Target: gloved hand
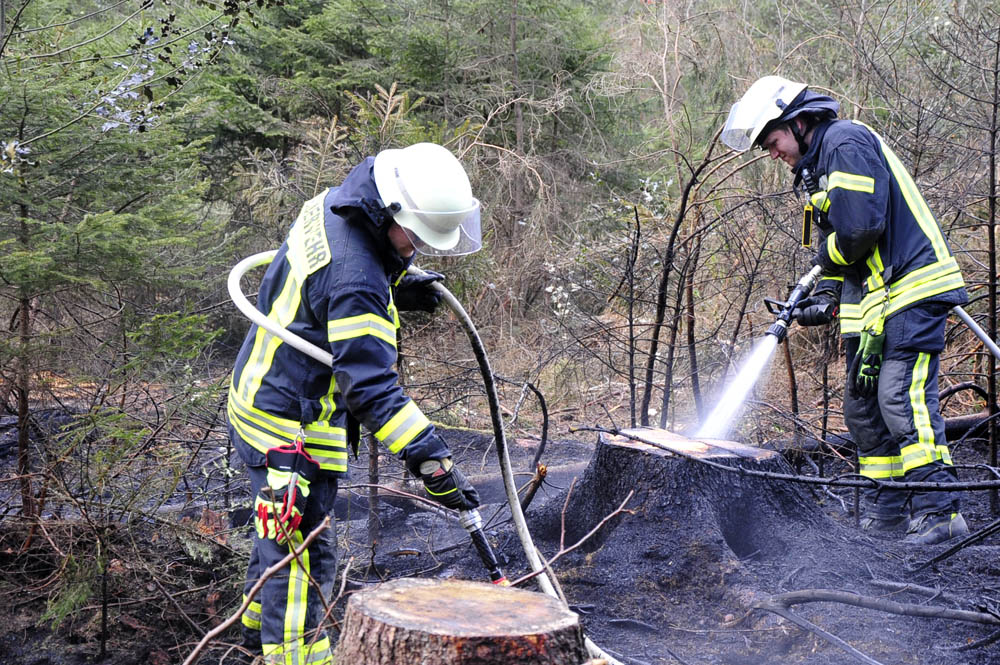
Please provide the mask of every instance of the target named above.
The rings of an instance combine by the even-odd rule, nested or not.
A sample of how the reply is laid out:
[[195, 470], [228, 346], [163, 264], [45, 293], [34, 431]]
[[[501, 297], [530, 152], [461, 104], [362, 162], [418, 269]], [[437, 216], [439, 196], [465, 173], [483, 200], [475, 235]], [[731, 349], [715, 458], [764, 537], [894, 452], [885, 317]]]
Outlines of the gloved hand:
[[857, 394], [863, 397], [871, 397], [877, 394], [878, 386], [878, 378], [882, 362], [882, 353], [885, 337], [884, 333], [875, 335], [863, 330], [861, 337], [859, 348], [851, 366], [850, 377], [854, 382], [855, 390]]
[[831, 294], [822, 293], [802, 299], [792, 312], [792, 316], [801, 326], [814, 326], [828, 324], [836, 317], [839, 303]]
[[445, 280], [444, 275], [436, 272], [427, 270], [425, 275], [417, 275], [405, 274], [400, 280], [395, 289], [394, 301], [398, 310], [403, 311], [418, 311], [433, 312], [439, 304], [443, 295], [433, 286], [433, 282]]
[[470, 510], [479, 506], [480, 502], [477, 491], [453, 463], [450, 456], [441, 460], [433, 459], [426, 460], [419, 465], [419, 475], [431, 497], [443, 506], [457, 510]]
[[297, 534], [305, 511], [310, 491], [310, 483], [318, 477], [320, 467], [304, 450], [301, 439], [293, 445], [285, 445], [268, 449], [266, 456], [268, 470], [266, 481], [255, 500], [255, 526], [259, 539], [273, 539], [282, 546]]
[[275, 539], [278, 545], [283, 545], [290, 540], [295, 540], [306, 507], [309, 491], [309, 482], [299, 478], [294, 488], [290, 489], [286, 486], [281, 488], [271, 487], [270, 482], [262, 488], [255, 501], [255, 525], [258, 537], [262, 539]]

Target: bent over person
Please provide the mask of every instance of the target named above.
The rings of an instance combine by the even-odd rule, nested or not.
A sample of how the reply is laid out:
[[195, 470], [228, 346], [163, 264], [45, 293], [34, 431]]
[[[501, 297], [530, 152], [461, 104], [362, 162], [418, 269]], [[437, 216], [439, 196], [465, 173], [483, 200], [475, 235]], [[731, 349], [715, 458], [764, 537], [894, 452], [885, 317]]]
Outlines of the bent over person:
[[[259, 326], [252, 326], [239, 352], [228, 396], [229, 433], [248, 470], [255, 499], [255, 536], [248, 568], [245, 595], [268, 567], [285, 557], [333, 508], [338, 479], [346, 475], [349, 445], [357, 446], [361, 423], [423, 483], [431, 497], [450, 509], [467, 510], [479, 505], [477, 492], [454, 465], [448, 447], [419, 407], [399, 388], [395, 368], [398, 309], [433, 309], [441, 297], [432, 284], [441, 274], [405, 275], [415, 252], [442, 256], [475, 252], [481, 246], [479, 202], [472, 195], [468, 177], [458, 160], [443, 146], [423, 142], [400, 150], [385, 150], [356, 166], [342, 183], [306, 202], [261, 282], [256, 307], [271, 321], [332, 354], [332, 368], [306, 355]], [[284, 569], [268, 579], [242, 618], [244, 645], [271, 663], [287, 665], [324, 665], [332, 663], [330, 638], [318, 628], [323, 609], [318, 591], [330, 600], [336, 570], [336, 530], [324, 531]]]
[[[843, 403], [845, 421], [859, 451], [860, 474], [876, 480], [951, 483], [957, 480], [947, 445], [938, 396], [939, 353], [943, 350], [946, 316], [951, 307], [968, 302], [962, 276], [941, 229], [906, 168], [879, 135], [861, 122], [837, 119], [838, 102], [778, 75], [758, 79], [732, 108], [721, 137], [728, 146], [741, 152], [756, 146], [792, 167], [795, 187], [804, 186], [810, 195], [802, 232], [805, 246], [811, 217], [823, 236], [813, 262], [823, 268], [823, 275], [813, 294], [793, 313], [802, 325], [828, 324], [839, 313], [848, 369]], [[968, 533], [956, 492], [873, 489], [865, 491], [866, 505], [860, 522], [865, 529], [895, 530], [906, 526], [905, 542], [922, 545], [938, 543]]]

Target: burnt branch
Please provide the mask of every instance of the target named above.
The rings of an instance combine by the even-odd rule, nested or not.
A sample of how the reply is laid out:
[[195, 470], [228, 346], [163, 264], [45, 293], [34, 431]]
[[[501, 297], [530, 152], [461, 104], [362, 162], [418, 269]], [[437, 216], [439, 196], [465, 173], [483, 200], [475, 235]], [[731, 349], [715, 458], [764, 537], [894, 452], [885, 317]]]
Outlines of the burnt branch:
[[646, 438], [638, 436], [631, 432], [614, 428], [588, 427], [570, 428], [570, 432], [591, 431], [620, 436], [664, 450], [674, 455], [727, 472], [743, 475], [805, 484], [838, 487], [924, 491], [954, 491], [992, 489], [1000, 488], [1000, 480], [945, 483], [933, 482], [894, 482], [878, 480], [854, 474], [844, 474], [829, 478], [772, 472], [745, 468], [740, 466], [728, 466], [683, 453]]

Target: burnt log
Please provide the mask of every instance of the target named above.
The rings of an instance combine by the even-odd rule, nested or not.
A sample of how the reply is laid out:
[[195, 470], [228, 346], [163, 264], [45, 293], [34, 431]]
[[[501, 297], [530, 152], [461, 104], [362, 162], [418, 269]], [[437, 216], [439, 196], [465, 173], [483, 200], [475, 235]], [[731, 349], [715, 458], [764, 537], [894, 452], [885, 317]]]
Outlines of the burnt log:
[[535, 665], [545, 663], [578, 664], [588, 660], [583, 635], [577, 616], [555, 599], [540, 593], [467, 581], [403, 578], [388, 582], [373, 590], [353, 594], [347, 604], [344, 627], [336, 650], [336, 661], [361, 665], [396, 665], [400, 663], [421, 663], [425, 665]]
[[[721, 470], [693, 461], [697, 457], [727, 466], [784, 473], [793, 472], [780, 453], [719, 440], [698, 441], [655, 428], [634, 429], [633, 434], [672, 448], [688, 457], [674, 455], [664, 449], [619, 436], [600, 435], [590, 466], [566, 497], [555, 497], [528, 516], [537, 543], [575, 543], [620, 505], [630, 491], [635, 493], [625, 507], [629, 511], [613, 518], [574, 553], [578, 565], [570, 581], [601, 588], [606, 592], [640, 583], [676, 594], [689, 594], [707, 600], [725, 595], [730, 574], [742, 560], [769, 561], [807, 553], [799, 541], [800, 535], [828, 528], [829, 519], [818, 509], [817, 498], [808, 486]], [[564, 565], [574, 566], [572, 557]]]

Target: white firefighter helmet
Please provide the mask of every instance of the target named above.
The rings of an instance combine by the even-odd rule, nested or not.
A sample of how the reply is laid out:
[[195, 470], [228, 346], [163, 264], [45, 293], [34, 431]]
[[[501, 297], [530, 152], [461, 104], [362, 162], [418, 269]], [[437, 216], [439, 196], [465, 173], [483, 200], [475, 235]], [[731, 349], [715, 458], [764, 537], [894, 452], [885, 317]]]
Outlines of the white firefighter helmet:
[[392, 209], [395, 222], [403, 228], [419, 253], [434, 255], [460, 255], [474, 252], [481, 248], [480, 203], [472, 194], [468, 176], [458, 159], [445, 147], [432, 143], [418, 143], [402, 149], [389, 149], [379, 152], [374, 159], [373, 177], [383, 205]]
[[793, 82], [780, 76], [770, 75], [758, 79], [732, 107], [721, 135], [721, 140], [732, 149], [743, 152], [756, 144], [766, 126], [771, 122], [782, 117], [795, 99], [806, 88], [806, 84]]

